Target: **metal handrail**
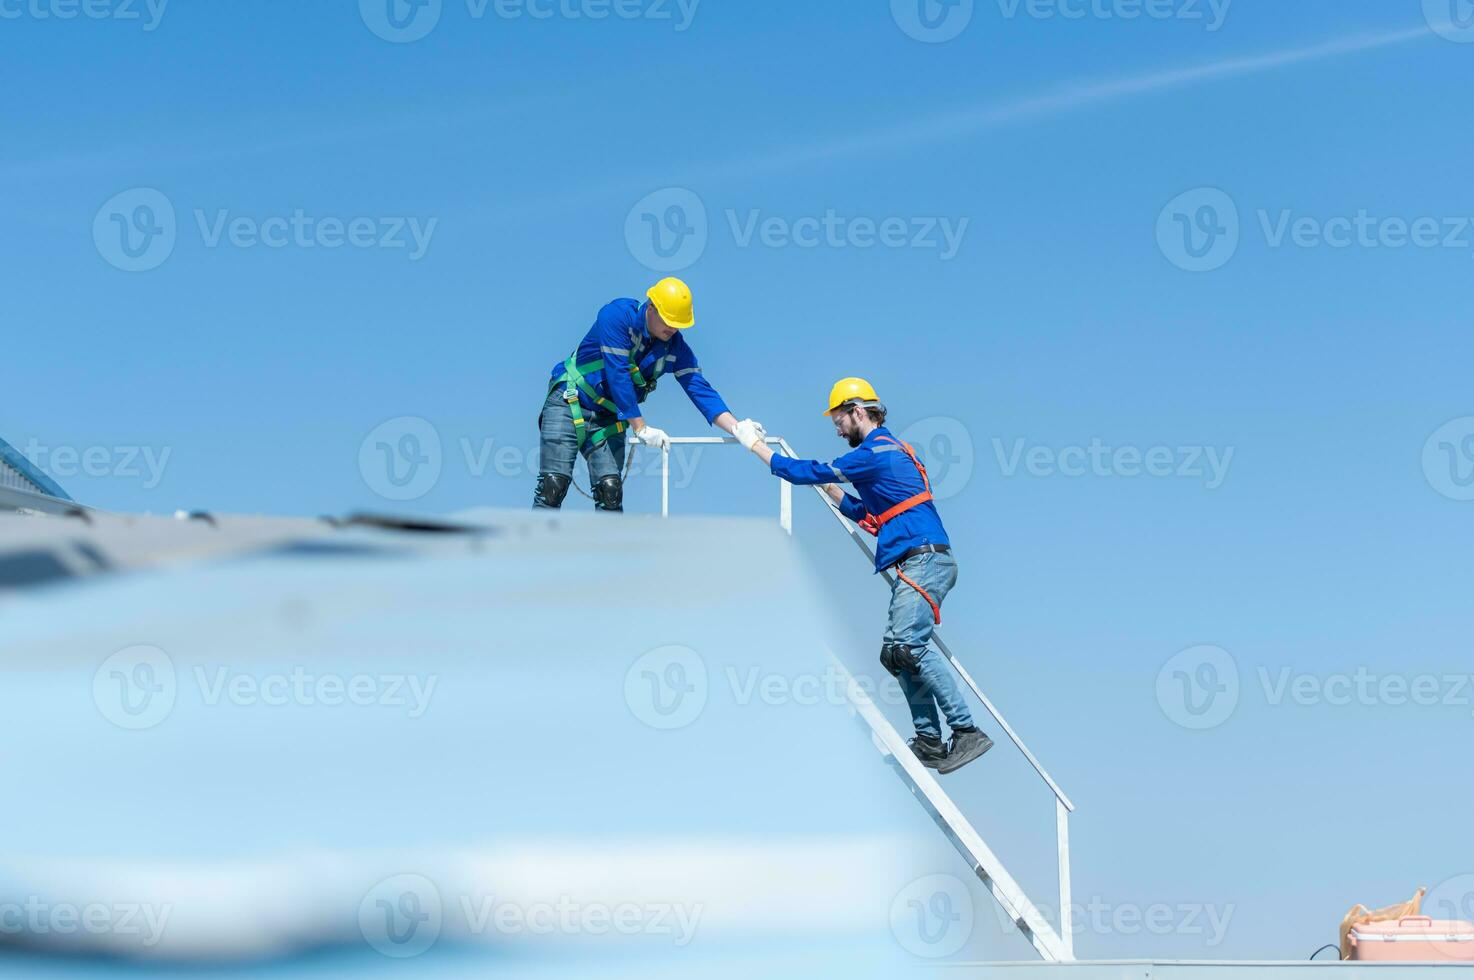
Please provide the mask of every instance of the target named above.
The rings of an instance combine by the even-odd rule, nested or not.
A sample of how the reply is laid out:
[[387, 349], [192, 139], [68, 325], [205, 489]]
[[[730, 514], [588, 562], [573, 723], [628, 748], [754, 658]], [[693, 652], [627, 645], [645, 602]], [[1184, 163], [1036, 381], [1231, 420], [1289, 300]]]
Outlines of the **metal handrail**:
[[[992, 702], [983, 692], [942, 638], [934, 632], [933, 638], [938, 647], [967, 685], [1064, 807], [1072, 812], [1076, 809], [1073, 803]], [[840, 511], [820, 485], [812, 488], [851, 538], [873, 564], [876, 554], [861, 533]], [[672, 445], [695, 445], [738, 444], [734, 437], [677, 437], [670, 440]], [[669, 450], [664, 450], [662, 464], [662, 516], [669, 516]], [[783, 512], [780, 518], [785, 530], [791, 533], [791, 484], [780, 480], [783, 497]], [[771, 446], [777, 446], [787, 457], [799, 458], [790, 445], [781, 437], [769, 437], [764, 441]], [[894, 576], [886, 570], [887, 581], [894, 584]]]
[[[792, 535], [792, 485], [780, 480], [780, 525], [786, 533]], [[669, 441], [671, 445], [717, 445], [726, 444], [741, 445], [734, 437], [673, 437]], [[669, 517], [669, 460], [670, 450], [667, 446], [662, 453], [662, 469], [661, 473], [662, 491], [662, 517]], [[774, 437], [766, 437], [765, 444], [772, 446], [778, 446], [792, 456], [791, 450], [786, 450], [786, 445], [781, 439]]]
[[[1067, 959], [1073, 959], [1072, 896], [1070, 865], [1068, 817], [1076, 809], [1074, 804], [992, 702], [984, 693], [940, 635], [934, 631], [933, 641], [957, 673], [1055, 796], [1060, 906], [1060, 939]], [[875, 552], [853, 523], [844, 516], [821, 486], [812, 486], [815, 492], [850, 537], [873, 565]], [[792, 534], [792, 484], [780, 479], [780, 523], [787, 533]], [[698, 445], [739, 444], [733, 437], [677, 437], [670, 440], [671, 445]], [[669, 517], [669, 449], [668, 445], [662, 452], [662, 517]], [[767, 437], [764, 443], [776, 447], [789, 458], [800, 458], [790, 445], [781, 437]], [[896, 580], [890, 570], [882, 572], [893, 587]]]
[[[1060, 802], [1071, 812], [1076, 808], [1072, 802], [969, 674], [938, 633], [934, 630], [933, 641], [990, 714], [1024, 756]], [[875, 552], [861, 533], [839, 510], [827, 493], [816, 485], [813, 489], [872, 564], [875, 559]], [[784, 440], [778, 438], [777, 442], [787, 456], [798, 458], [796, 454]], [[883, 574], [893, 586], [896, 579], [888, 569]]]
[[952, 843], [974, 868], [984, 884], [1026, 938], [1045, 959], [1056, 962], [1074, 960], [1071, 941], [1058, 935], [971, 823], [938, 783], [936, 776], [923, 766], [904, 740], [875, 706], [869, 696], [831, 651], [830, 658], [844, 680], [846, 695], [862, 724], [869, 732], [877, 747], [888, 760], [919, 802], [942, 827]]

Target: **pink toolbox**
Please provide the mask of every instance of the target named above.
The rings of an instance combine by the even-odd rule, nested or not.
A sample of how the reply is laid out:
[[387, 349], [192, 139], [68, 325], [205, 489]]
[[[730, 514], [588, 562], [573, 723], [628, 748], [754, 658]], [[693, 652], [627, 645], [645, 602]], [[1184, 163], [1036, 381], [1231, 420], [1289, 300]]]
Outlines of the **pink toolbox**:
[[1400, 919], [1359, 924], [1351, 929], [1349, 937], [1353, 960], [1370, 961], [1409, 961], [1474, 962], [1474, 923], [1456, 920], [1435, 920], [1426, 916], [1405, 916]]

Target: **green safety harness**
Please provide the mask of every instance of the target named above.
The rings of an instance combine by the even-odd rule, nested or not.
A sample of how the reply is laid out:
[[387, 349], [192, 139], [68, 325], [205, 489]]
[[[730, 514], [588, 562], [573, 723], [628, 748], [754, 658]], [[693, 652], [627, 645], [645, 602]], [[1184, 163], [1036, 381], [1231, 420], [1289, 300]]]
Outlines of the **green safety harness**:
[[[626, 423], [618, 420], [613, 424], [592, 430], [582, 408], [579, 392], [585, 393], [598, 408], [611, 415], [617, 416], [617, 406], [600, 396], [584, 375], [603, 370], [605, 366], [603, 358], [576, 365], [576, 353], [565, 362], [563, 373], [553, 380], [550, 391], [564, 384], [564, 399], [568, 405], [577, 436], [579, 452], [590, 439], [596, 447], [605, 442], [610, 436], [624, 432], [627, 427]], [[629, 362], [629, 372], [641, 402], [655, 389], [664, 360], [657, 360], [654, 377], [646, 379], [633, 359]], [[628, 449], [621, 481], [627, 479], [635, 455], [636, 445], [632, 443]], [[593, 496], [572, 479], [571, 484], [582, 496], [593, 500]]]
[[[577, 436], [577, 447], [581, 451], [587, 441], [592, 440], [594, 446], [602, 444], [612, 435], [623, 433], [628, 428], [624, 421], [616, 420], [614, 424], [595, 429], [590, 424], [583, 411], [579, 394], [583, 393], [602, 411], [615, 417], [618, 413], [618, 407], [599, 394], [587, 381], [585, 375], [603, 370], [605, 366], [603, 358], [576, 365], [576, 353], [565, 362], [563, 374], [553, 380], [550, 390], [564, 384], [564, 398], [568, 405]], [[635, 361], [629, 362], [629, 372], [641, 401], [654, 390], [661, 368], [662, 361], [657, 361], [656, 376], [646, 380]]]

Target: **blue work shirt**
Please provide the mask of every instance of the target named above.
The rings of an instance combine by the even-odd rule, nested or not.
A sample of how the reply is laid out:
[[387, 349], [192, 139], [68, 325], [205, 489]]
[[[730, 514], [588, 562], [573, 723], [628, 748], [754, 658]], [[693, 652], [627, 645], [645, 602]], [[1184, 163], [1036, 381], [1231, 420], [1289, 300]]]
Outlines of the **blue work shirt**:
[[[729, 410], [721, 397], [705, 378], [693, 352], [679, 330], [669, 341], [656, 341], [646, 328], [646, 308], [650, 305], [633, 299], [616, 299], [601, 309], [594, 324], [577, 348], [576, 363], [582, 365], [603, 359], [604, 368], [584, 375], [589, 385], [618, 408], [617, 420], [624, 421], [644, 415], [638, 404], [645, 399], [636, 389], [629, 372], [629, 363], [634, 360], [647, 382], [672, 373], [708, 423]], [[598, 407], [580, 390], [580, 403], [586, 412], [595, 413]], [[565, 372], [565, 361], [558, 361], [551, 371], [555, 383]]]
[[[770, 468], [774, 475], [796, 485], [852, 484], [860, 497], [846, 494], [839, 508], [846, 517], [857, 523], [868, 514], [878, 515], [926, 490], [920, 471], [886, 428], [878, 427], [868, 434], [860, 446], [830, 463], [796, 459], [774, 454]], [[951, 545], [934, 503], [928, 501], [900, 514], [885, 524], [879, 531], [876, 554], [876, 572], [895, 566], [905, 551], [926, 544]], [[895, 442], [879, 442], [882, 436]]]

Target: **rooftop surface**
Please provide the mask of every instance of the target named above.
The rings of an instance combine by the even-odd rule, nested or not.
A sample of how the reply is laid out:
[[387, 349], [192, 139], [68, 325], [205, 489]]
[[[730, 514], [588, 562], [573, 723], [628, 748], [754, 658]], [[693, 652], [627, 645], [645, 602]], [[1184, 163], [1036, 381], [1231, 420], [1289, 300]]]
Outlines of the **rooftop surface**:
[[[83, 977], [229, 968], [234, 975], [360, 976], [408, 956], [423, 975], [584, 976], [945, 976], [1143, 980], [1163, 978], [1474, 975], [1469, 965], [1141, 960], [1069, 963], [987, 962], [1006, 950], [986, 891], [856, 731], [829, 658], [834, 625], [790, 539], [768, 520], [626, 518], [475, 511], [436, 521], [385, 518], [151, 517], [76, 510], [69, 516], [0, 515], [0, 602], [8, 679], [0, 704], [16, 731], [33, 732], [6, 765], [18, 807], [0, 866], [0, 907], [24, 916], [25, 927], [0, 934], [0, 975]], [[912, 913], [936, 897], [939, 876], [963, 887], [949, 913], [968, 910], [962, 942], [939, 945]], [[633, 582], [662, 582], [658, 601], [636, 601], [568, 574], [592, 563], [617, 568]], [[692, 548], [724, 554], [722, 583], [666, 575], [676, 554]], [[93, 909], [136, 918], [139, 931], [57, 929], [56, 912]], [[435, 925], [423, 949], [395, 942], [388, 912]], [[641, 931], [616, 937], [586, 916], [644, 909]], [[572, 906], [575, 925], [534, 931], [526, 916]], [[857, 676], [874, 669], [869, 656], [836, 651]]]

